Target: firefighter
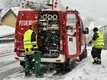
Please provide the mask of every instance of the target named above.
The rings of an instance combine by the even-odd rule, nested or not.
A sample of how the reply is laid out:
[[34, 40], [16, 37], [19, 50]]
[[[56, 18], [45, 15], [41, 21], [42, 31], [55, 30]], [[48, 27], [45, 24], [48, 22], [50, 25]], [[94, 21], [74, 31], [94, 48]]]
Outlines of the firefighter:
[[93, 64], [101, 64], [101, 52], [103, 48], [104, 44], [104, 38], [103, 34], [99, 31], [97, 27], [96, 26], [93, 30], [94, 33], [92, 39], [89, 43], [89, 46], [91, 43], [93, 47], [92, 48], [91, 54], [94, 61], [93, 60]]
[[26, 62], [25, 63], [25, 76], [31, 76], [30, 70], [32, 62], [33, 58], [34, 60], [34, 70], [36, 77], [42, 77], [43, 75], [40, 71], [40, 51], [38, 50], [37, 39], [37, 34], [38, 33], [34, 32], [35, 24], [35, 22], [32, 21], [31, 23], [30, 21], [29, 28], [24, 34], [23, 42], [24, 42], [25, 57]]

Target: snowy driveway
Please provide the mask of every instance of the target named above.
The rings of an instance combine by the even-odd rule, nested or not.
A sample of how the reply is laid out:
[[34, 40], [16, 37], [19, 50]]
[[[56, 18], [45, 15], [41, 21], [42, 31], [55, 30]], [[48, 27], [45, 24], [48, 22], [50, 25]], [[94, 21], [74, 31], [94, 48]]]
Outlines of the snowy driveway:
[[19, 71], [21, 68], [18, 61], [15, 60], [14, 55], [13, 47], [13, 43], [9, 44], [0, 44], [0, 80], [1, 80], [7, 76], [8, 76]]
[[44, 78], [36, 78], [33, 73], [32, 77], [28, 78], [27, 79], [24, 75], [24, 71], [22, 67], [20, 67], [19, 62], [20, 61], [16, 61], [14, 57], [14, 53], [13, 48], [14, 48], [13, 43], [9, 44], [0, 44], [0, 80], [107, 80], [107, 50], [103, 50], [102, 53], [102, 64], [100, 65], [93, 65], [92, 62], [93, 61], [90, 53], [91, 51], [92, 50], [88, 48], [88, 57], [80, 62], [79, 62], [77, 66], [69, 72], [62, 74], [63, 73], [59, 74], [61, 73], [56, 74], [56, 71], [53, 69], [51, 68], [49, 71], [47, 67], [51, 65], [49, 65], [42, 68], [43, 70], [44, 68]]

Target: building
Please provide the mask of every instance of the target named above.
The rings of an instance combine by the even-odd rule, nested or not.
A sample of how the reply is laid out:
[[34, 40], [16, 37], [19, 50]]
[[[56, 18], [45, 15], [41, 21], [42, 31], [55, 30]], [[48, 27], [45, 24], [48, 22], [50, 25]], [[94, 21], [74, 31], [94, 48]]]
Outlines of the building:
[[5, 13], [1, 15], [1, 24], [3, 25], [12, 26], [10, 27], [15, 27], [15, 25], [18, 13], [19, 9], [19, 7], [11, 7], [13, 8], [6, 10], [8, 11], [3, 12]]

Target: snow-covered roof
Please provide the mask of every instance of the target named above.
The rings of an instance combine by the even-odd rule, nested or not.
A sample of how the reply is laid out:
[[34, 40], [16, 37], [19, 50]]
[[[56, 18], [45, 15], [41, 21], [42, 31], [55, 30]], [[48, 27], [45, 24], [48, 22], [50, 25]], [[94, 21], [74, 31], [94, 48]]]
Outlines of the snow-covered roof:
[[17, 16], [20, 8], [21, 7], [12, 7], [11, 9]]
[[12, 11], [15, 15], [16, 17], [18, 14], [18, 10], [19, 12], [20, 7], [13, 7], [9, 9], [8, 9], [2, 13], [1, 14], [1, 18], [5, 16], [8, 12], [9, 10], [13, 10]]

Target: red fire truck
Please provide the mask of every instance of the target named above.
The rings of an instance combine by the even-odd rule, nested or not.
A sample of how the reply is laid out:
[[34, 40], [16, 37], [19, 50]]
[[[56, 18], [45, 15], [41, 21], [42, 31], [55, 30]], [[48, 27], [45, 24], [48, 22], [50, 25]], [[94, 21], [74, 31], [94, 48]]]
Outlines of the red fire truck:
[[41, 63], [53, 63], [57, 64], [56, 66], [61, 68], [63, 64], [66, 68], [70, 69], [72, 65], [73, 61], [79, 57], [80, 60], [87, 57], [86, 42], [86, 38], [85, 34], [88, 34], [88, 28], [84, 28], [82, 20], [80, 17], [79, 12], [76, 10], [64, 10], [66, 11], [49, 9], [40, 10], [42, 9], [27, 9], [22, 6], [22, 8], [24, 8], [19, 11], [16, 23], [15, 38], [14, 44], [15, 58], [16, 59], [20, 61], [20, 65], [24, 66], [25, 64], [25, 57], [23, 45], [23, 36], [25, 32], [28, 28], [29, 24], [30, 21], [34, 21], [38, 24], [35, 30], [38, 34], [38, 43], [39, 49], [41, 53]]

